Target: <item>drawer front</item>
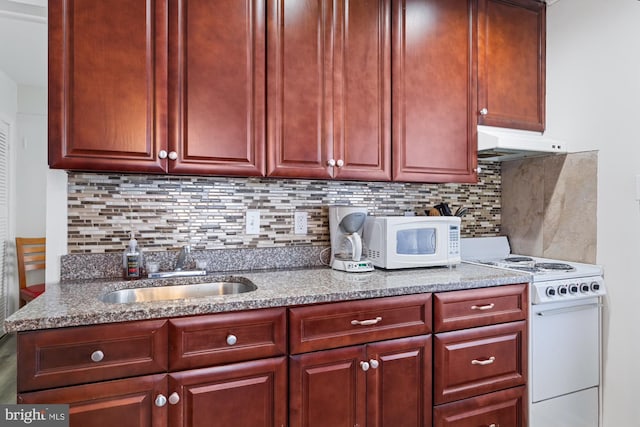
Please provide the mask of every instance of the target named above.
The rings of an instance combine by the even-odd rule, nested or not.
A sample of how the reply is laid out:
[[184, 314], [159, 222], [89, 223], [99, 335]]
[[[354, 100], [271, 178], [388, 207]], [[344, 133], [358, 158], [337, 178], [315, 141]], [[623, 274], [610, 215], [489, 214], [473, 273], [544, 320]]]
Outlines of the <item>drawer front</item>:
[[286, 309], [282, 308], [269, 309], [189, 317], [169, 320], [170, 329], [169, 365], [171, 370], [180, 370], [282, 355], [286, 353], [287, 344], [286, 333]]
[[526, 427], [526, 390], [524, 385], [506, 390], [434, 407], [434, 427], [464, 427], [495, 426]]
[[504, 286], [438, 293], [434, 295], [434, 332], [441, 332], [508, 322], [526, 319], [528, 310], [528, 293], [526, 284]]
[[290, 336], [290, 352], [293, 354], [345, 346], [394, 338], [427, 334], [431, 332], [432, 309], [431, 304], [431, 294], [417, 294], [412, 295], [335, 303], [289, 309]]
[[114, 324], [78, 327], [19, 333], [18, 338], [19, 355], [18, 360], [18, 377], [19, 391], [33, 390], [148, 374], [164, 372], [168, 369], [167, 356], [167, 320], [152, 320]]
[[526, 320], [510, 323], [467, 330], [436, 334], [434, 342], [434, 403], [439, 404], [525, 384], [527, 376], [527, 339]]

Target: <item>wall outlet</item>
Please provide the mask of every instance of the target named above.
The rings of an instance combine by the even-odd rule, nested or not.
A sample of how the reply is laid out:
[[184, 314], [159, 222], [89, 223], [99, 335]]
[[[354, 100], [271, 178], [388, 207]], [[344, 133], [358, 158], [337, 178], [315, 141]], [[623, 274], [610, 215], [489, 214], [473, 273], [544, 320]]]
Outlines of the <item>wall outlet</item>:
[[308, 230], [307, 225], [307, 212], [303, 211], [296, 211], [294, 217], [294, 234], [299, 235], [306, 235]]
[[255, 235], [260, 234], [260, 210], [246, 210], [246, 216], [245, 220], [246, 224], [246, 234], [250, 235], [251, 234]]

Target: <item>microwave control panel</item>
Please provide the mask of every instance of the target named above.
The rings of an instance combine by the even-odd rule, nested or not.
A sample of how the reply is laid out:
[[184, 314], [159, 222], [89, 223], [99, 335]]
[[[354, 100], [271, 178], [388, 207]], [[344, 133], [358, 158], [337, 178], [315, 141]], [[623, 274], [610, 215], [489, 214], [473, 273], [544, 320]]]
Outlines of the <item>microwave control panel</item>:
[[460, 256], [460, 227], [457, 225], [450, 225], [449, 228], [449, 256]]

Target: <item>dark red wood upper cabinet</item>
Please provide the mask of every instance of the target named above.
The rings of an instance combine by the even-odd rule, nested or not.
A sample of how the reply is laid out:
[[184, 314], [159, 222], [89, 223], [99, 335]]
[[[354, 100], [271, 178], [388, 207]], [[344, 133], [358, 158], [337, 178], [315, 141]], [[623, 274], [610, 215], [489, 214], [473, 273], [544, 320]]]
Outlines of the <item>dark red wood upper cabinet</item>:
[[270, 0], [268, 8], [267, 64], [269, 118], [267, 127], [268, 175], [278, 177], [323, 178], [390, 180], [390, 105], [389, 0], [372, 0], [353, 2], [322, 0], [302, 0], [298, 1]]
[[169, 171], [173, 173], [255, 176], [261, 176], [265, 174], [265, 52], [266, 19], [265, 0], [214, 1], [210, 0], [170, 0], [169, 49], [169, 137], [170, 155], [177, 158], [169, 162]]
[[534, 0], [479, 0], [478, 32], [479, 46], [478, 92], [479, 124], [537, 131], [543, 131], [545, 127], [545, 75], [546, 3]]
[[166, 0], [51, 0], [48, 5], [49, 19], [49, 164], [52, 168], [107, 171], [162, 172], [166, 170], [166, 161], [158, 157], [160, 150], [166, 149], [167, 9]]
[[335, 96], [333, 114], [334, 157], [337, 162], [342, 161], [334, 170], [334, 177], [338, 179], [352, 179], [386, 181], [391, 180], [391, 134], [390, 7], [390, 0], [336, 1], [339, 8], [336, 13], [335, 39], [342, 41], [335, 45], [334, 65], [333, 70]]
[[476, 128], [477, 122], [475, 92], [476, 84], [476, 73], [475, 0], [394, 0], [392, 15], [392, 96], [393, 124], [392, 135], [393, 157], [393, 180], [423, 182], [476, 182], [477, 146]]

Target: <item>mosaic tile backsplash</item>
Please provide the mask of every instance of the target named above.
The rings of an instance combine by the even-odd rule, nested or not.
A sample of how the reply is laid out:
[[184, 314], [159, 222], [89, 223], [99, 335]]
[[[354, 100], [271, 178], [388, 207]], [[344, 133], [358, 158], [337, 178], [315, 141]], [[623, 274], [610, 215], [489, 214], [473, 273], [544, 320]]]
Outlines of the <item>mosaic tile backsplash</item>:
[[[462, 219], [462, 236], [468, 237], [497, 235], [500, 231], [501, 191], [500, 163], [482, 163], [478, 184], [428, 184], [248, 178], [132, 175], [124, 174], [69, 173], [68, 203], [68, 254], [119, 253], [124, 249], [132, 230], [142, 248], [148, 251], [176, 250], [188, 243], [196, 250], [287, 247], [294, 246], [329, 246], [328, 204], [344, 203], [367, 207], [373, 215], [400, 215], [409, 210], [423, 216], [425, 209], [446, 201], [453, 210], [460, 206], [468, 207], [469, 211]], [[247, 209], [260, 210], [260, 235], [245, 234], [245, 213]], [[294, 215], [295, 211], [306, 211], [308, 218], [308, 235], [294, 235]]]

